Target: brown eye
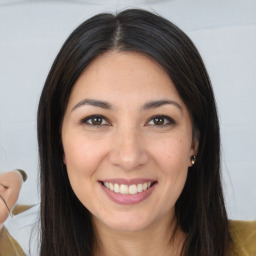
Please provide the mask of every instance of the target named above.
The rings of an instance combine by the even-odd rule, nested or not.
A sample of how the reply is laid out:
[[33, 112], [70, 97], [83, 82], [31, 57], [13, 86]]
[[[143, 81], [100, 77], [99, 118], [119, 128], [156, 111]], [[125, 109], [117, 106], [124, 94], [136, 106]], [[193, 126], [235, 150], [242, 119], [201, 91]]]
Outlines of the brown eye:
[[151, 126], [165, 126], [175, 124], [175, 122], [171, 117], [163, 115], [157, 115], [153, 117], [152, 117], [147, 124]]
[[157, 125], [163, 125], [165, 121], [163, 117], [155, 117], [153, 120], [154, 124]]
[[109, 125], [109, 123], [104, 116], [98, 115], [91, 115], [93, 116], [89, 116], [81, 120], [81, 123], [84, 124], [94, 126], [100, 126]]
[[91, 120], [92, 125], [101, 125], [103, 120], [102, 117], [93, 117]]

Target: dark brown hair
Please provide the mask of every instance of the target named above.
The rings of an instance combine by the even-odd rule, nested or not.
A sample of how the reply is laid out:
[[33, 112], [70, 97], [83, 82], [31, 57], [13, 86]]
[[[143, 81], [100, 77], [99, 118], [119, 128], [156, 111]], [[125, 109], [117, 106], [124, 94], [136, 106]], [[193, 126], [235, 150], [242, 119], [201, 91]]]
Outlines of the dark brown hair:
[[162, 66], [172, 79], [179, 94], [189, 110], [193, 124], [194, 135], [199, 138], [199, 145], [196, 164], [190, 168], [185, 186], [176, 204], [176, 216], [180, 227], [187, 234], [182, 254], [186, 256], [222, 256], [227, 253], [229, 238], [228, 223], [223, 196], [220, 177], [220, 140], [218, 119], [215, 102], [210, 80], [202, 60], [196, 48], [188, 37], [172, 23], [158, 15], [143, 10], [129, 9], [116, 15], [108, 14], [99, 14], [89, 19], [82, 24], [72, 33], [64, 44], [54, 62], [45, 83], [40, 100], [38, 112], [38, 138], [40, 159], [41, 183], [41, 256], [63, 256], [67, 255], [88, 256], [93, 256], [94, 233], [91, 221], [90, 213], [79, 201], [72, 191], [62, 159], [63, 151], [61, 137], [61, 129], [62, 121], [72, 88], [78, 77], [93, 59], [110, 50], [139, 52], [152, 58]]

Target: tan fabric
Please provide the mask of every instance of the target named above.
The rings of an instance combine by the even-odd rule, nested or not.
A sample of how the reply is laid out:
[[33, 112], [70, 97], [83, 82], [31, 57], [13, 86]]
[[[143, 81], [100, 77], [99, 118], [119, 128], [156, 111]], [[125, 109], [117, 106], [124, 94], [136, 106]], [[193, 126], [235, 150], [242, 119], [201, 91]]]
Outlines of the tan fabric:
[[23, 212], [29, 209], [35, 205], [16, 205], [12, 212], [13, 212], [14, 215], [18, 215], [18, 214]]
[[[8, 230], [4, 227], [3, 227], [0, 233], [0, 256], [24, 256], [25, 254], [20, 246], [16, 240], [9, 234]], [[16, 215], [31, 208], [34, 205], [16, 205], [14, 209], [13, 210], [14, 215]]]
[[15, 239], [11, 236], [5, 227], [3, 227], [0, 233], [0, 256], [23, 256], [25, 255], [22, 249]]
[[232, 250], [231, 256], [256, 256], [256, 221], [230, 221], [230, 228], [231, 236], [233, 241]]

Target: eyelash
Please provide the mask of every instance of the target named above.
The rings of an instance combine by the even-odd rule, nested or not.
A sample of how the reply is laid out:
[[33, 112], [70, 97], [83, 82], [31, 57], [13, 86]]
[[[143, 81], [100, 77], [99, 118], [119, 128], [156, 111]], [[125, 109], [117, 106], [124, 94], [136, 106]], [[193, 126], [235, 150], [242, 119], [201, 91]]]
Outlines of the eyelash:
[[152, 124], [153, 126], [157, 126], [164, 127], [162, 126], [172, 125], [176, 123], [171, 117], [164, 115], [156, 115], [152, 117], [151, 117], [147, 123], [147, 124], [152, 125], [148, 123], [153, 122], [155, 121], [153, 120], [159, 119], [163, 120], [164, 123], [160, 124]]
[[[110, 122], [104, 116], [100, 115], [92, 115], [82, 119], [80, 122], [82, 124], [98, 127], [105, 126], [111, 126]], [[152, 117], [146, 122], [147, 126], [157, 126], [162, 127], [175, 124], [176, 123], [171, 117], [164, 115], [156, 115]], [[154, 119], [156, 122], [156, 119], [162, 119], [160, 120], [164, 122], [160, 124], [159, 124], [153, 123], [155, 124], [150, 124], [150, 122], [154, 122]], [[102, 121], [100, 124], [93, 124], [93, 119], [99, 119]], [[103, 121], [104, 123], [102, 124]]]
[[[89, 116], [85, 118], [84, 118], [79, 122], [82, 124], [94, 126], [98, 127], [102, 126], [106, 126], [109, 125], [110, 127], [110, 123], [104, 116], [100, 115], [92, 115], [90, 116]], [[105, 120], [106, 124], [94, 124], [92, 123], [94, 118], [95, 119], [97, 118], [103, 120]], [[92, 121], [91, 122], [91, 123], [88, 122]]]

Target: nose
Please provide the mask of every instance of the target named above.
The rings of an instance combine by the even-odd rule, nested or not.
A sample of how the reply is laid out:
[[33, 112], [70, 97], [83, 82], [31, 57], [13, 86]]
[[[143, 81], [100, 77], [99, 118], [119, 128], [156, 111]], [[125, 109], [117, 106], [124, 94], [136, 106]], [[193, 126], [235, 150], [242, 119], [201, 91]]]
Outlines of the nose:
[[121, 167], [123, 170], [130, 171], [140, 168], [147, 163], [149, 159], [149, 155], [147, 151], [141, 135], [139, 132], [134, 129], [130, 128], [121, 129], [114, 135], [112, 147], [110, 154], [110, 160], [113, 165]]

